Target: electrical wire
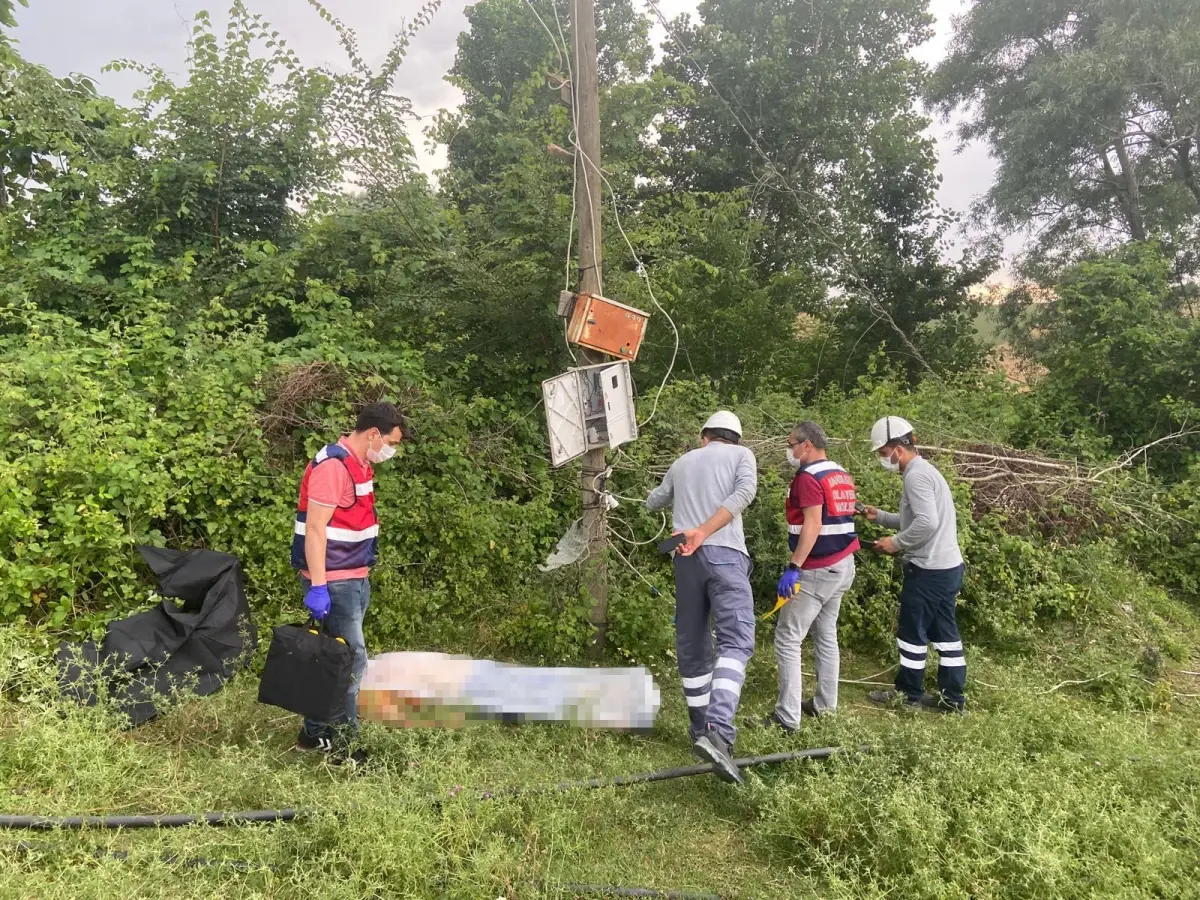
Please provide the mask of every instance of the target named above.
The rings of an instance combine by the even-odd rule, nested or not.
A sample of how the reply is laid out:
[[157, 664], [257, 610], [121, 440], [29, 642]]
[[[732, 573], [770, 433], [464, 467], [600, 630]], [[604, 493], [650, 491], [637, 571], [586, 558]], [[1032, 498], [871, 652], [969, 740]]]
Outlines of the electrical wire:
[[621, 495], [615, 493], [599, 487], [598, 482], [602, 479], [606, 479], [611, 476], [614, 467], [610, 465], [603, 471], [598, 473], [593, 477], [591, 491], [602, 496], [607, 495], [617, 499], [636, 504], [643, 504], [646, 498], [634, 498]]
[[306, 811], [288, 808], [269, 810], [255, 810], [236, 812], [207, 812], [199, 815], [179, 814], [155, 815], [72, 816], [62, 817], [27, 815], [0, 815], [0, 829], [46, 830], [91, 828], [96, 829], [135, 829], [189, 827], [196, 825], [222, 826], [255, 823], [284, 823], [293, 822], [310, 814]]
[[[565, 264], [564, 291], [570, 291], [572, 258], [576, 216], [578, 207], [578, 182], [579, 166], [572, 165], [571, 213], [569, 222]], [[571, 87], [572, 105], [572, 133], [575, 129], [576, 117], [574, 99], [574, 74], [569, 50], [559, 17], [556, 3], [551, 0], [551, 8], [555, 19], [561, 45], [560, 58], [565, 54], [568, 83]], [[564, 322], [563, 333], [564, 343], [573, 363], [578, 363], [578, 359], [568, 337], [569, 320]]]
[[[640, 541], [629, 539], [618, 533], [614, 532], [619, 539], [628, 544], [635, 547], [647, 546], [656, 542], [666, 529], [667, 525], [666, 513], [661, 513], [661, 517], [662, 521], [659, 529], [651, 539], [644, 541]], [[622, 523], [629, 529], [631, 534], [635, 533], [632, 526], [624, 520], [618, 517], [612, 516], [608, 518]]]
[[[573, 71], [570, 62], [570, 53], [566, 51], [566, 40], [563, 34], [556, 7], [552, 0], [551, 7], [555, 17], [561, 43], [555, 37], [531, 0], [524, 0], [547, 34], [559, 58], [559, 71], [566, 70], [568, 81], [574, 93]], [[569, 217], [564, 280], [564, 291], [569, 291], [571, 284], [571, 268], [575, 222], [577, 207], [578, 166], [572, 166], [571, 212]], [[577, 363], [578, 359], [568, 337], [569, 322], [564, 322], [563, 329], [564, 345], [573, 363]], [[574, 103], [572, 103], [572, 114], [574, 123]]]
[[[525, 0], [526, 4], [542, 26], [549, 37], [559, 57], [559, 65], [560, 71], [568, 68], [564, 55], [565, 39], [563, 46], [559, 45], [554, 36], [541, 16], [536, 9], [531, 0]], [[555, 9], [555, 14], [557, 18], [557, 12]]]
[[[610, 548], [635, 575], [649, 587], [653, 596], [660, 596], [661, 592], [659, 588], [647, 579], [616, 546], [610, 546]], [[610, 533], [617, 534], [610, 527]]]
[[653, 419], [657, 411], [661, 395], [672, 374], [677, 360], [680, 347], [680, 333], [674, 320], [657, 299], [646, 267], [639, 257], [621, 222], [616, 191], [609, 180], [594, 162], [578, 146], [576, 151], [581, 153], [586, 163], [596, 169], [611, 196], [615, 223], [636, 265], [636, 272], [644, 281], [648, 295], [654, 305], [667, 320], [674, 334], [674, 349], [668, 368], [656, 394], [650, 415], [643, 421], [637, 424], [641, 429]]
[[[573, 243], [577, 206], [578, 166], [572, 166], [573, 176], [571, 198], [571, 210], [568, 229], [565, 270], [564, 291], [570, 290]], [[570, 320], [566, 319], [563, 324], [563, 336], [564, 344], [573, 363], [577, 363], [578, 359], [569, 339]]]
[[[653, 286], [645, 265], [638, 255], [621, 222], [617, 192], [602, 170], [587, 154], [578, 142], [578, 98], [576, 81], [568, 52], [565, 59], [572, 96], [571, 110], [572, 128], [568, 141], [583, 162], [573, 166], [572, 209], [567, 246], [566, 276], [564, 290], [570, 290], [570, 270], [579, 175], [582, 169], [594, 234], [600, 234], [595, 210], [592, 206], [587, 167], [592, 168], [608, 189], [611, 197], [615, 223], [635, 263], [637, 273], [645, 284], [650, 301], [668, 321], [674, 336], [674, 348], [669, 366], [656, 394], [650, 415], [638, 425], [639, 429], [649, 423], [656, 415], [661, 395], [673, 372], [680, 348], [680, 334], [676, 323], [654, 294]], [[524, 0], [546, 32], [560, 59], [560, 67], [564, 61], [563, 49], [566, 45], [566, 39], [556, 5], [551, 4], [559, 37], [557, 41], [531, 0]], [[601, 248], [597, 245], [593, 250], [592, 266], [598, 265], [597, 255]], [[574, 362], [576, 358], [564, 331], [564, 340]], [[578, 28], [573, 33], [576, 57], [578, 53]]]
[[[564, 783], [550, 787], [529, 789], [520, 787], [484, 793], [480, 799], [494, 799], [504, 797], [527, 796], [531, 794], [562, 793], [578, 791], [631, 786], [710, 774], [715, 770], [711, 762], [697, 765], [667, 769], [642, 774], [604, 778], [595, 778], [582, 781]], [[784, 752], [754, 757], [738, 758], [732, 761], [739, 769], [802, 760], [822, 760], [859, 753], [870, 753], [872, 749], [868, 744], [855, 748], [831, 747], [807, 749], [791, 752]]]

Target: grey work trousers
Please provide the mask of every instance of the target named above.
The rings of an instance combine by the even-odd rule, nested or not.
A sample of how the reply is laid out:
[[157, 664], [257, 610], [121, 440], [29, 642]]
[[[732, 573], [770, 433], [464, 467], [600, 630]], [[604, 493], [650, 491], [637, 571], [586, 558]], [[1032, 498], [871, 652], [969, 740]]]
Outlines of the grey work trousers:
[[775, 651], [778, 665], [779, 695], [775, 713], [780, 722], [790, 728], [800, 727], [802, 692], [801, 650], [803, 641], [811, 629], [813, 637], [817, 686], [814, 696], [814, 705], [818, 712], [831, 712], [837, 707], [840, 658], [837, 636], [837, 621], [843, 596], [853, 582], [856, 570], [853, 553], [829, 568], [803, 570], [797, 594], [781, 608], [775, 634]]
[[[746, 665], [754, 650], [754, 618], [753, 599], [749, 578], [753, 564], [745, 554], [733, 548], [702, 546], [692, 556], [675, 555], [677, 659], [689, 712], [691, 740], [696, 741], [710, 726], [731, 748], [736, 738], [736, 729], [733, 723], [745, 677]], [[712, 628], [715, 624], [715, 652]]]

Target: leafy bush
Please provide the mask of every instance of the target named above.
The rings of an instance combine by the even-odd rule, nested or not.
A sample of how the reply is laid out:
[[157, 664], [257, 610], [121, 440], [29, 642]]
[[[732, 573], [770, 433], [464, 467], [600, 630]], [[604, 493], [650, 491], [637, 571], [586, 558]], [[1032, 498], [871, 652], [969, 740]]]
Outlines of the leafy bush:
[[[419, 358], [377, 350], [372, 369], [351, 370], [339, 395], [314, 399], [316, 425], [297, 433], [298, 447], [273, 446], [263, 435], [267, 383], [274, 372], [307, 360], [288, 345], [271, 344], [258, 328], [198, 329], [177, 335], [158, 315], [101, 330], [87, 330], [65, 316], [29, 311], [7, 315], [0, 343], [0, 366], [6, 374], [0, 396], [3, 495], [0, 508], [0, 615], [3, 621], [86, 631], [138, 607], [146, 596], [132, 550], [138, 543], [209, 546], [241, 557], [257, 609], [269, 619], [295, 607], [298, 596], [288, 554], [297, 485], [304, 466], [320, 444], [335, 437], [353, 405], [374, 380], [413, 395], [423, 436], [377, 479], [385, 526], [377, 579], [382, 596], [371, 619], [376, 638], [397, 646], [433, 640], [460, 645], [475, 642], [517, 611], [508, 604], [546, 547], [556, 521], [546, 463], [512, 453], [513, 444], [499, 429], [488, 432], [508, 412], [489, 400], [442, 405], [421, 380]], [[339, 337], [370, 352], [371, 339], [347, 326]]]

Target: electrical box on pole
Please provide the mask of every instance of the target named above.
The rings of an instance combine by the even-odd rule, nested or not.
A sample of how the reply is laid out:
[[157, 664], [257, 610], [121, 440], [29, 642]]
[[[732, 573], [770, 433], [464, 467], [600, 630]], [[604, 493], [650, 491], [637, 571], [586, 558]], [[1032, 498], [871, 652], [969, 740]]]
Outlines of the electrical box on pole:
[[560, 467], [592, 450], [604, 448], [614, 449], [637, 438], [637, 427], [629, 365], [624, 361], [570, 369], [563, 374], [542, 383], [545, 404], [552, 466]]
[[593, 294], [581, 293], [560, 301], [560, 314], [567, 319], [567, 340], [574, 344], [631, 362], [635, 360], [645, 334], [649, 313], [607, 298]]

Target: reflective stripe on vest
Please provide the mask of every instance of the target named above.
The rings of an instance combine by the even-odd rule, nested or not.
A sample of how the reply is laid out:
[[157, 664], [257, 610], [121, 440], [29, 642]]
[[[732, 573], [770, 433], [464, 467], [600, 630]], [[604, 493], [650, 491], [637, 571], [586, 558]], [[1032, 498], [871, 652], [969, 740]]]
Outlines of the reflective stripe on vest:
[[344, 465], [354, 484], [355, 500], [350, 506], [335, 508], [325, 531], [326, 541], [326, 571], [335, 571], [370, 567], [376, 560], [379, 529], [374, 500], [373, 473], [369, 464], [360, 463], [346, 448], [338, 443], [321, 448], [307, 468], [301, 482], [300, 495], [294, 527], [291, 560], [294, 568], [306, 571], [308, 567], [305, 555], [305, 541], [308, 506], [308, 484], [312, 471], [319, 465]]

